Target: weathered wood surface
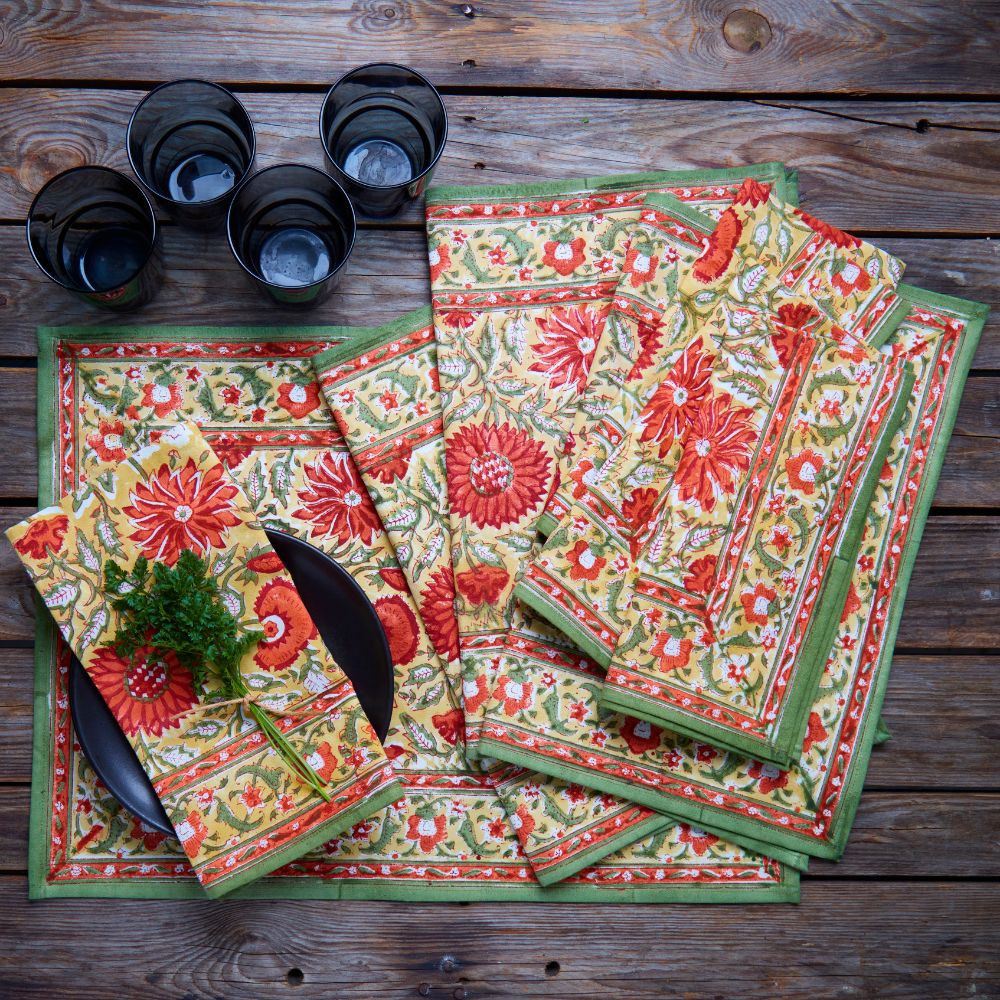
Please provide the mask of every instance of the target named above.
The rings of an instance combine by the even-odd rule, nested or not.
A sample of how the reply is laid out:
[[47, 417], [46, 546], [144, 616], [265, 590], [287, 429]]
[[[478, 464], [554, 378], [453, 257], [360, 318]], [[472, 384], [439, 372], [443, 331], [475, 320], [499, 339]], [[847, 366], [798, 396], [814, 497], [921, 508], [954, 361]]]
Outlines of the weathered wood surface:
[[773, 0], [726, 23], [741, 4], [724, 0], [684, 4], [626, 0], [612, 4], [492, 0], [468, 5], [417, 0], [362, 0], [346, 5], [303, 0], [294, 4], [256, 3], [252, 12], [224, 0], [131, 3], [101, 0], [69, 5], [52, 0], [10, 0], [0, 47], [0, 62], [9, 78], [144, 81], [176, 77], [180, 56], [189, 75], [229, 80], [314, 86], [333, 82], [343, 71], [375, 58], [419, 67], [441, 85], [726, 92], [998, 93], [994, 68], [995, 3], [976, 0], [944, 7], [936, 3], [844, 2]]
[[[782, 101], [636, 100], [459, 95], [446, 98], [451, 128], [446, 152], [433, 178], [439, 184], [510, 184], [648, 170], [730, 167], [778, 159], [801, 171], [802, 202], [809, 211], [851, 232], [996, 234], [1000, 226], [1000, 105], [975, 103]], [[142, 92], [29, 89], [0, 91], [0, 219], [22, 219], [37, 188], [58, 171], [86, 162], [128, 169], [123, 143], [127, 121]], [[324, 164], [317, 124], [322, 94], [241, 93], [258, 132], [257, 167], [291, 161]], [[421, 221], [421, 205], [415, 204], [393, 223]]]
[[995, 928], [1000, 916], [1000, 898], [991, 884], [943, 882], [809, 882], [801, 906], [668, 908], [477, 903], [457, 906], [305, 902], [204, 902], [64, 901], [26, 906], [24, 878], [0, 877], [0, 940], [18, 940], [17, 954], [0, 956], [0, 970], [11, 996], [47, 1000], [148, 995], [167, 1000], [208, 997], [245, 1000], [302, 996], [314, 1000], [431, 998], [435, 1000], [537, 1000], [554, 997], [662, 1000], [667, 997], [784, 1000], [887, 997], [914, 1000], [997, 997], [1000, 960]]
[[[916, 656], [898, 654], [894, 659], [883, 715], [892, 733], [891, 741], [874, 751], [865, 787], [875, 792], [961, 789], [972, 792], [1000, 790], [996, 761], [1000, 755], [1000, 721], [995, 710], [1000, 691], [1000, 657], [960, 655]], [[25, 784], [30, 780], [33, 654], [30, 648], [0, 649], [0, 746], [3, 752], [0, 767], [0, 784]], [[19, 849], [21, 861], [14, 867], [24, 867], [23, 843]]]
[[[35, 357], [37, 325], [122, 325], [178, 323], [206, 325], [284, 325], [301, 321], [262, 296], [236, 264], [223, 238], [164, 226], [161, 240], [166, 272], [160, 295], [138, 313], [117, 314], [78, 300], [49, 283], [27, 255], [22, 227], [0, 226], [0, 357]], [[379, 325], [428, 302], [429, 291], [424, 236], [416, 231], [367, 229], [362, 232], [335, 292], [304, 318], [308, 323], [342, 325]], [[1000, 240], [884, 238], [877, 243], [907, 262], [906, 280], [922, 287], [987, 303], [1000, 302]], [[975, 369], [1000, 369], [1000, 312], [994, 310], [989, 316], [974, 362]]]

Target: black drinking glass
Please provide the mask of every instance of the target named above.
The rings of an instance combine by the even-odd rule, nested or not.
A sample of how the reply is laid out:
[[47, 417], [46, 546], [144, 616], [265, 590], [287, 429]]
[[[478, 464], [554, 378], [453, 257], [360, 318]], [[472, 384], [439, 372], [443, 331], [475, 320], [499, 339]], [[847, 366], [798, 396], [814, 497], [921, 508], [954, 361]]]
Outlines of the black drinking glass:
[[285, 305], [314, 305], [332, 289], [336, 277], [351, 253], [356, 235], [356, 220], [351, 202], [343, 188], [328, 174], [314, 167], [292, 164], [269, 167], [251, 176], [237, 191], [230, 205], [227, 222], [229, 244], [238, 262], [273, 299]]
[[255, 133], [250, 117], [238, 99], [224, 87], [200, 80], [180, 80], [160, 85], [144, 97], [132, 114], [127, 131], [126, 144], [129, 160], [140, 181], [170, 216], [182, 224], [198, 228], [212, 228], [223, 221], [234, 190], [249, 172], [255, 153]]
[[37, 265], [53, 281], [89, 301], [111, 308], [123, 309], [135, 307], [149, 300], [159, 287], [162, 271], [156, 247], [157, 227], [153, 208], [140, 186], [124, 175], [106, 167], [84, 166], [68, 170], [47, 182], [36, 196], [29, 211], [26, 228], [29, 248]]
[[431, 83], [414, 70], [392, 64], [369, 64], [350, 71], [332, 87], [325, 98], [320, 117], [321, 139], [335, 175], [360, 210], [369, 216], [384, 217], [397, 213], [404, 204], [426, 190], [447, 139], [447, 116], [441, 97]]

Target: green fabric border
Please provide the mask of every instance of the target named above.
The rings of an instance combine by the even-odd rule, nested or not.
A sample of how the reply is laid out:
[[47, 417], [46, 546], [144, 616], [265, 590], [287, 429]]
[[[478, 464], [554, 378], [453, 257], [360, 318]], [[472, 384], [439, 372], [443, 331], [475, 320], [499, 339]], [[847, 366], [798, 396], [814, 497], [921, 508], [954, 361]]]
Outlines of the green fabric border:
[[594, 641], [588, 632], [579, 624], [577, 620], [554, 601], [540, 587], [536, 587], [523, 578], [515, 585], [513, 596], [532, 609], [562, 632], [578, 648], [605, 669], [610, 665], [611, 655]]
[[[388, 880], [324, 881], [306, 876], [301, 879], [264, 877], [225, 895], [228, 899], [339, 899], [413, 901], [516, 901], [650, 903], [797, 903], [799, 899], [799, 872], [786, 866], [779, 883], [772, 885], [728, 885], [717, 888], [693, 888], [683, 885], [659, 884], [646, 888], [611, 885], [502, 886], [457, 884], [444, 879], [417, 884]], [[49, 782], [51, 735], [49, 708], [51, 697], [49, 668], [54, 642], [54, 628], [44, 615], [37, 614], [34, 666], [32, 780], [29, 826], [29, 898], [209, 899], [199, 883], [162, 880], [112, 881], [90, 884], [77, 880], [50, 884], [45, 880], [49, 865], [51, 806]], [[91, 341], [141, 339], [155, 342], [215, 339], [240, 341], [269, 340], [331, 339], [338, 331], [356, 328], [321, 326], [291, 327], [242, 326], [234, 327], [179, 326], [80, 327], [38, 327], [37, 419], [40, 507], [55, 502], [53, 474], [55, 397], [53, 380], [55, 375], [54, 350], [57, 340]], [[402, 328], [419, 310], [396, 321]]]
[[525, 197], [545, 197], [593, 191], [608, 191], [658, 185], [664, 182], [683, 184], [720, 184], [752, 177], [759, 180], [772, 178], [784, 189], [789, 177], [797, 195], [797, 173], [788, 171], [781, 161], [767, 161], [735, 168], [695, 169], [600, 175], [565, 180], [505, 185], [432, 186], [426, 191], [425, 204], [429, 206], [469, 201], [479, 203], [494, 201], [500, 202]]
[[342, 362], [356, 359], [362, 353], [383, 346], [433, 323], [433, 316], [430, 306], [421, 306], [382, 326], [369, 328], [344, 326], [327, 328], [330, 332], [343, 338], [338, 345], [312, 357], [313, 366], [319, 375]]
[[614, 837], [603, 839], [587, 850], [576, 853], [557, 864], [546, 867], [540, 872], [535, 869], [535, 875], [542, 887], [553, 885], [577, 873], [588, 866], [605, 860], [612, 853], [662, 830], [673, 822], [669, 818], [658, 814], [625, 829]]

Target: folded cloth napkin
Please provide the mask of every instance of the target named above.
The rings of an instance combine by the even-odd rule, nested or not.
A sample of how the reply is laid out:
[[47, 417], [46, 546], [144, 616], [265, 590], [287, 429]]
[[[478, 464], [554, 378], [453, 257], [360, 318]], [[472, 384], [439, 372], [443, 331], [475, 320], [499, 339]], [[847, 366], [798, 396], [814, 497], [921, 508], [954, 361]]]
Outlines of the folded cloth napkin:
[[[210, 896], [218, 896], [267, 874], [401, 797], [402, 789], [347, 679], [326, 650], [293, 584], [257, 523], [246, 496], [233, 482], [193, 423], [176, 425], [117, 465], [116, 469], [6, 531], [64, 637], [104, 697], [152, 781], [201, 884]], [[104, 584], [109, 559], [129, 570], [140, 556], [172, 566], [185, 549], [208, 560], [231, 612], [263, 636], [243, 658], [240, 668], [255, 703], [273, 714], [274, 726], [323, 782], [328, 802], [289, 769], [245, 706], [211, 705], [222, 685], [211, 675], [203, 692], [196, 691], [191, 673], [170, 654], [157, 658], [142, 650], [129, 662], [110, 645], [119, 623]]]
[[633, 720], [611, 726], [599, 706], [601, 685], [561, 663], [525, 665], [526, 677], [534, 691], [555, 693], [543, 710], [537, 696], [519, 715], [494, 713], [488, 718], [481, 745], [484, 753], [591, 787], [627, 796], [744, 844], [799, 851], [818, 857], [839, 857], [846, 844], [873, 744], [881, 739], [879, 717], [908, 580], [967, 376], [987, 311], [984, 306], [902, 285], [897, 290], [908, 312], [881, 350], [914, 366], [916, 379], [905, 420], [896, 433], [867, 514], [866, 525], [835, 638], [808, 721], [800, 759], [787, 769], [683, 737], [648, 722]]
[[[522, 188], [432, 189], [428, 197], [427, 219], [434, 315], [443, 402], [443, 422], [468, 741], [474, 750], [483, 705], [492, 696], [496, 661], [505, 644], [515, 610], [511, 597], [516, 574], [534, 543], [536, 524], [552, 491], [577, 415], [579, 394], [586, 387], [592, 367], [603, 363], [606, 318], [617, 276], [630, 253], [626, 235], [646, 192], [669, 189], [701, 207], [724, 209], [748, 174], [784, 186], [787, 178], [780, 163], [738, 170], [628, 176]], [[630, 264], [655, 270], [657, 261]]]
[[[458, 631], [447, 502], [436, 347], [430, 309], [424, 307], [382, 327], [371, 329], [345, 328], [329, 331], [344, 342], [313, 358], [320, 386], [397, 553], [403, 580], [417, 599], [424, 624], [453, 680], [458, 662]], [[504, 780], [495, 786], [538, 880], [546, 885], [566, 878], [619, 848], [668, 825], [670, 821], [643, 807], [610, 796], [579, 789], [567, 801], [560, 781], [535, 777], [534, 794], [526, 795], [509, 768], [504, 768]], [[487, 778], [495, 770], [482, 762]], [[554, 802], [565, 800], [557, 814]], [[547, 814], [543, 809], [546, 802], [554, 805]]]

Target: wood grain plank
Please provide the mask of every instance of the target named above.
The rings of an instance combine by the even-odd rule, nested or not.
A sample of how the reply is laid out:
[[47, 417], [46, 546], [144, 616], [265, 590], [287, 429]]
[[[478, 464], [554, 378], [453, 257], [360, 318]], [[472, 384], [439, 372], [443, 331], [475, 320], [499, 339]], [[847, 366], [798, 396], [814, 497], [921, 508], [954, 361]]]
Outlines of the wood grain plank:
[[[783, 160], [800, 171], [803, 202], [810, 212], [846, 229], [862, 231], [996, 234], [1000, 217], [1000, 105], [995, 103], [853, 102], [843, 106], [812, 100], [780, 105], [743, 100], [719, 101], [453, 95], [446, 98], [450, 122], [449, 141], [434, 178], [440, 184], [510, 184], [638, 171], [733, 166], [765, 160]], [[38, 187], [60, 170], [86, 162], [129, 170], [123, 148], [127, 121], [142, 93], [131, 91], [27, 88], [0, 92], [0, 219], [22, 219]], [[257, 167], [292, 161], [323, 165], [317, 122], [322, 94], [241, 93], [258, 131]], [[398, 218], [416, 223], [423, 217], [417, 204]]]
[[[1000, 794], [959, 794], [943, 792], [894, 793], [864, 792], [846, 853], [838, 863], [811, 862], [809, 875], [821, 880], [866, 877], [1000, 878], [1000, 838], [992, 834], [1000, 823]], [[30, 788], [26, 785], [0, 785], [0, 873], [22, 873], [26, 868]]]
[[[1000, 788], [995, 763], [1000, 753], [1000, 725], [994, 708], [1000, 695], [1000, 658], [971, 656], [898, 656], [894, 658], [889, 688], [882, 714], [892, 733], [892, 739], [873, 753], [865, 786], [876, 791], [911, 789], [956, 789], [985, 791]], [[3, 750], [0, 782], [17, 783], [30, 781], [31, 755], [33, 652], [29, 649], [0, 649], [0, 746]]]
[[82, 900], [27, 904], [24, 878], [0, 878], [0, 935], [12, 944], [0, 969], [0, 988], [8, 997], [53, 999], [131, 996], [142, 990], [167, 1000], [223, 996], [230, 1000], [288, 998], [290, 981], [301, 982], [301, 994], [313, 1000], [430, 998], [465, 1000], [628, 997], [636, 1000], [745, 998], [775, 1000], [891, 997], [900, 1000], [996, 996], [1000, 964], [995, 927], [1000, 915], [1000, 887], [993, 883], [869, 883], [807, 882], [800, 907], [631, 907], [476, 903], [467, 905], [369, 903]]
[[994, 4], [976, 0], [946, 8], [936, 2], [901, 5], [884, 0], [842, 2], [771, 0], [758, 8], [759, 29], [741, 42], [737, 24], [722, 30], [727, 16], [740, 5], [729, 2], [650, 4], [641, 0], [619, 0], [614, 4], [544, 0], [526, 4], [497, 0], [473, 4], [467, 17], [462, 4], [401, 0], [333, 5], [304, 0], [290, 6], [273, 1], [256, 4], [251, 19], [240, 5], [223, 0], [124, 3], [120, 0], [95, 0], [72, 6], [49, 0], [12, 0], [0, 44], [0, 61], [10, 79], [138, 80], [169, 79], [177, 75], [177, 56], [183, 53], [187, 75], [228, 81], [294, 84], [331, 82], [347, 69], [373, 58], [418, 66], [442, 86], [546, 87], [673, 91], [835, 92], [996, 94]]
[[[122, 325], [178, 323], [213, 325], [282, 325], [295, 324], [378, 325], [429, 302], [425, 238], [419, 231], [363, 229], [335, 292], [309, 313], [296, 313], [274, 304], [258, 293], [234, 260], [223, 237], [164, 226], [161, 243], [165, 264], [165, 281], [156, 299], [137, 312], [118, 314], [87, 304], [49, 283], [30, 259], [21, 227], [0, 226], [0, 357], [35, 357], [37, 325]], [[974, 362], [976, 369], [1000, 369], [1000, 240], [894, 239], [877, 241], [908, 264], [906, 280], [933, 290], [993, 304]]]

